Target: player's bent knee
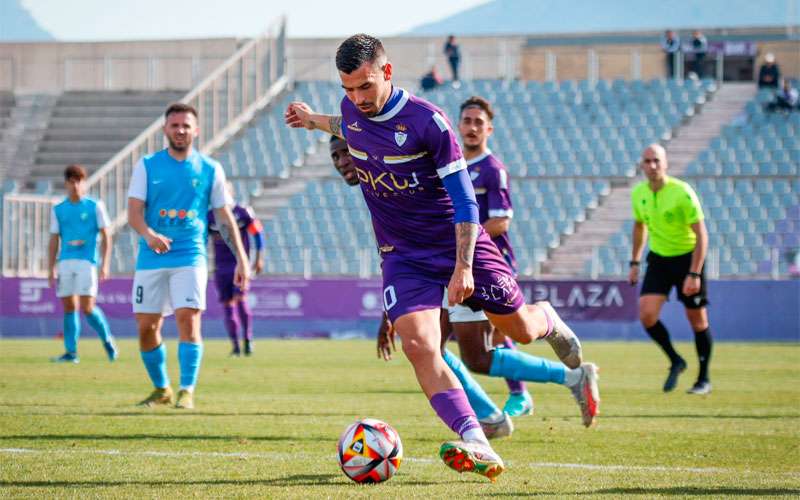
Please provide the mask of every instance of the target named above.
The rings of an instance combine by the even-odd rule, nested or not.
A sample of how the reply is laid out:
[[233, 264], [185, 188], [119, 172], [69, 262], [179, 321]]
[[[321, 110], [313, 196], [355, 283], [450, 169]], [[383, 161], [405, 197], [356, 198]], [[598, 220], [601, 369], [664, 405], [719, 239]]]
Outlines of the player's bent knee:
[[646, 328], [650, 328], [658, 322], [658, 313], [653, 311], [641, 310], [639, 316], [640, 321], [642, 325]]

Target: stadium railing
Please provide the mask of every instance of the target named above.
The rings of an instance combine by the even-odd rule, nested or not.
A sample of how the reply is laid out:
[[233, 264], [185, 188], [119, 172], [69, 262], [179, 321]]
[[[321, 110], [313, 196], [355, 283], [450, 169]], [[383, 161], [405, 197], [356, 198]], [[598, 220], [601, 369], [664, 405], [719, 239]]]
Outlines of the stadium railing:
[[[185, 96], [180, 101], [192, 105], [199, 111], [200, 134], [194, 145], [204, 153], [211, 154], [235, 134], [288, 85], [285, 19], [281, 18], [272, 23], [263, 34], [247, 42], [228, 59]], [[61, 199], [50, 196], [13, 194], [4, 195], [3, 202], [2, 272], [4, 276], [36, 277], [46, 275], [46, 249], [49, 233], [50, 208]], [[106, 202], [113, 232], [124, 225], [127, 217], [127, 187], [132, 169], [141, 157], [163, 147], [164, 141], [161, 129], [164, 120], [159, 117], [88, 179], [88, 195]]]

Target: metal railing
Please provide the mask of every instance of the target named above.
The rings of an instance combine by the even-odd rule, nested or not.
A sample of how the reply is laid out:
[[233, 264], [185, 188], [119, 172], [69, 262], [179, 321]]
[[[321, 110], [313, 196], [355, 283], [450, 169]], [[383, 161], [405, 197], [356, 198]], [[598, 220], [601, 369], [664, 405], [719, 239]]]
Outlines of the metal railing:
[[[279, 19], [260, 36], [246, 43], [184, 97], [180, 101], [192, 105], [198, 110], [200, 134], [195, 140], [195, 146], [205, 154], [211, 154], [227, 141], [273, 99], [285, 89], [288, 83], [285, 59], [285, 19]], [[25, 194], [7, 194], [3, 200], [2, 272], [4, 276], [46, 276], [46, 250], [49, 233], [50, 208], [62, 198]], [[88, 179], [88, 196], [105, 201], [111, 221], [112, 233], [127, 222], [127, 190], [131, 172], [140, 158], [165, 146], [162, 130], [163, 118], [159, 117]]]

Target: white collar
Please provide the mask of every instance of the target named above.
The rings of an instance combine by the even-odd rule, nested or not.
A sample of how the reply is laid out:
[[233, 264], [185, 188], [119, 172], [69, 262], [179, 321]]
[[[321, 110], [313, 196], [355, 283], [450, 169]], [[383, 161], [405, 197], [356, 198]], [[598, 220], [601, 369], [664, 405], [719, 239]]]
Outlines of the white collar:
[[383, 122], [388, 120], [392, 118], [398, 114], [409, 100], [409, 96], [408, 92], [401, 88], [398, 88], [401, 94], [401, 98], [399, 100], [392, 109], [386, 111], [379, 115], [372, 117], [368, 117], [368, 119], [378, 122]]
[[488, 147], [483, 153], [476, 157], [471, 159], [466, 162], [468, 166], [470, 166], [483, 160], [493, 153], [492, 152]]

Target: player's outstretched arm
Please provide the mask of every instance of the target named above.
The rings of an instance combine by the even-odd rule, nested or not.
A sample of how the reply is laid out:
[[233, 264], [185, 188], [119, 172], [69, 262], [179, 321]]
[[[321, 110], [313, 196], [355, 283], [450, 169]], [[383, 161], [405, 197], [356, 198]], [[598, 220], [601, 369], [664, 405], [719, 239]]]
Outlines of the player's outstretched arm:
[[315, 113], [305, 102], [292, 102], [288, 106], [284, 116], [286, 125], [292, 128], [305, 128], [311, 130], [320, 130], [338, 137], [344, 139], [342, 131], [342, 117], [339, 115], [328, 115]]
[[214, 209], [215, 218], [218, 222], [220, 236], [235, 256], [236, 256], [237, 262], [234, 279], [235, 284], [242, 290], [247, 290], [250, 278], [250, 266], [248, 257], [245, 251], [235, 219], [228, 205], [218, 208]]

